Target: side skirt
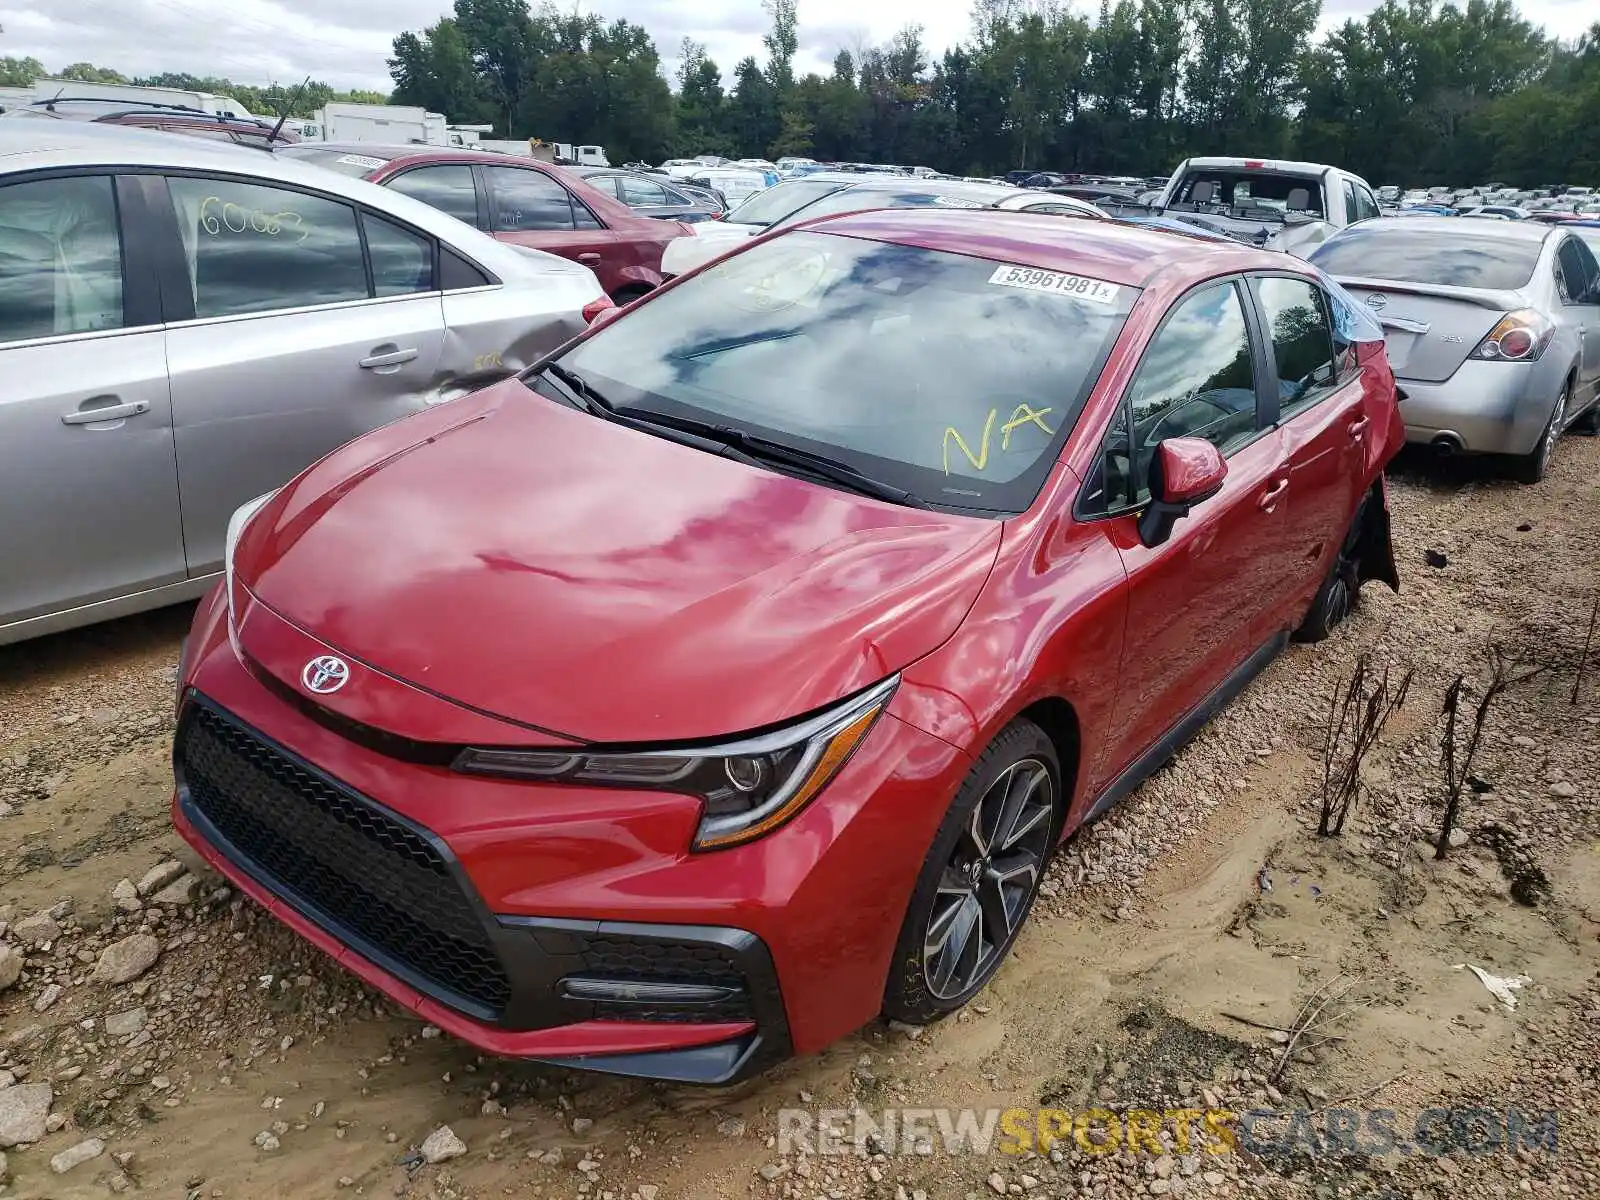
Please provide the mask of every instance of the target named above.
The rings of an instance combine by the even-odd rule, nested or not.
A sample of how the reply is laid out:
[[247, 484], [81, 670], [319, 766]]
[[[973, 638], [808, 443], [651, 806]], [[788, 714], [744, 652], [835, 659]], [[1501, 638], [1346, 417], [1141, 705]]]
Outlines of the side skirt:
[[1283, 630], [1255, 650], [1212, 691], [1170, 728], [1142, 755], [1109, 784], [1094, 801], [1078, 828], [1088, 825], [1133, 791], [1167, 762], [1210, 721], [1213, 716], [1244, 690], [1257, 674], [1273, 661], [1289, 642], [1289, 633]]

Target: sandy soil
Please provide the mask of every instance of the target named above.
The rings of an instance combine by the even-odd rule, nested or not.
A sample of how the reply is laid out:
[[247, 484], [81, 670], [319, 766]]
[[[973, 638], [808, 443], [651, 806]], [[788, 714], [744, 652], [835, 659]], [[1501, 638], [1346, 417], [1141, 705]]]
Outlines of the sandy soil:
[[[825, 1053], [725, 1091], [670, 1088], [485, 1059], [405, 1016], [205, 875], [172, 901], [120, 911], [111, 890], [171, 857], [198, 868], [167, 825], [172, 664], [187, 615], [182, 609], [0, 651], [0, 943], [17, 944], [19, 922], [58, 905], [60, 936], [28, 949], [21, 982], [0, 993], [0, 1084], [53, 1083], [52, 1128], [36, 1145], [8, 1150], [9, 1197], [97, 1197], [120, 1191], [193, 1198], [360, 1195], [700, 1198], [746, 1196], [912, 1197], [1210, 1195], [1453, 1197], [1600, 1194], [1600, 661], [1571, 700], [1597, 579], [1599, 441], [1569, 439], [1547, 484], [1522, 489], [1470, 468], [1402, 467], [1392, 487], [1403, 593], [1368, 587], [1364, 609], [1328, 644], [1291, 649], [1167, 769], [1056, 857], [1042, 902], [1007, 966], [968, 1012], [926, 1031], [873, 1025]], [[1040, 1154], [791, 1154], [775, 1143], [780, 1109], [1085, 1107], [1392, 1108], [1403, 1132], [1425, 1108], [1461, 1104], [1560, 1111], [1559, 1149], [1467, 1155], [1305, 1153], [1093, 1153], [1071, 1141]], [[1366, 765], [1367, 791], [1342, 838], [1314, 836], [1328, 699], [1360, 655], [1414, 682]], [[1513, 686], [1492, 707], [1452, 851], [1438, 863], [1429, 844], [1440, 824], [1439, 710], [1447, 684], [1462, 672], [1477, 703], [1490, 642], [1538, 674]], [[163, 942], [160, 961], [137, 981], [110, 987], [90, 977], [103, 947], [144, 928]], [[417, 1168], [412, 1150], [445, 1123], [467, 1144], [465, 1156]], [[1492, 997], [1466, 965], [1529, 978], [1513, 1012]], [[94, 1135], [106, 1152], [59, 1175], [50, 1158]], [[1548, 880], [1521, 904], [1510, 892], [1535, 867]], [[111, 1035], [104, 1022], [138, 1008], [143, 1028]], [[1302, 1030], [1296, 1014], [1331, 996], [1316, 1029]]]

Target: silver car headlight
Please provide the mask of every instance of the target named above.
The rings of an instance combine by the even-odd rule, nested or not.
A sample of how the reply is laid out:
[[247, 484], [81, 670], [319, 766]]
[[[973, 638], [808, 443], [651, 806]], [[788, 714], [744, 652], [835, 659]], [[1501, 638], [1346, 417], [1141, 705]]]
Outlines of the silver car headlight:
[[234, 556], [237, 543], [250, 522], [263, 506], [277, 494], [277, 488], [247, 502], [236, 509], [230, 517], [225, 534], [224, 583], [227, 605], [230, 636], [235, 627], [234, 594]]
[[774, 732], [705, 747], [624, 752], [601, 752], [500, 748], [468, 748], [458, 755], [453, 766], [462, 772], [517, 777], [553, 783], [681, 792], [699, 796], [705, 804], [692, 848], [699, 850], [726, 848], [756, 839], [792, 819], [835, 777], [882, 714], [899, 682], [896, 675], [811, 718]]

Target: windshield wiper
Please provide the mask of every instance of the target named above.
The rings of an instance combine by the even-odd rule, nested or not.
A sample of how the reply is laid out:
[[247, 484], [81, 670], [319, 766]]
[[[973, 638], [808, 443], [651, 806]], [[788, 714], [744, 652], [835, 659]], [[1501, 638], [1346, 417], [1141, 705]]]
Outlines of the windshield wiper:
[[556, 362], [550, 362], [543, 365], [542, 372], [551, 374], [581, 401], [586, 410], [593, 415], [616, 416], [617, 407], [580, 376]]
[[793, 467], [810, 473], [858, 493], [915, 508], [931, 508], [925, 500], [906, 490], [865, 474], [846, 462], [770, 439], [729, 426], [629, 407], [616, 410], [618, 416], [661, 425], [720, 443], [742, 454], [738, 456], [747, 461], [762, 461]]

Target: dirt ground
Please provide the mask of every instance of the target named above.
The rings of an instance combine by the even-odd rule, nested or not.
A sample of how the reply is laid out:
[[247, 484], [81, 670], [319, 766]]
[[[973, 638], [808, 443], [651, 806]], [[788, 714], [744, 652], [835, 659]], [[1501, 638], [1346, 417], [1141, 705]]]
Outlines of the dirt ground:
[[[0, 1195], [61, 1200], [122, 1192], [225, 1200], [342, 1195], [670, 1200], [752, 1196], [960, 1200], [993, 1196], [1600, 1197], [1600, 652], [1577, 675], [1600, 578], [1600, 440], [1566, 440], [1545, 485], [1518, 488], [1474, 467], [1403, 464], [1391, 484], [1402, 594], [1369, 585], [1362, 610], [1327, 644], [1291, 649], [1165, 770], [1056, 857], [1039, 907], [1007, 966], [967, 1012], [924, 1031], [875, 1024], [826, 1052], [725, 1091], [665, 1087], [486, 1059], [397, 1010], [202, 872], [167, 825], [173, 662], [188, 612], [177, 610], [0, 650], [0, 986], [7, 952], [23, 955], [20, 980], [0, 991], [0, 1128], [10, 1091], [48, 1082], [51, 1112], [43, 1139], [0, 1156]], [[1104, 1121], [1055, 1145], [915, 1148], [883, 1134], [838, 1154], [778, 1140], [780, 1108], [879, 1119], [884, 1109], [1041, 1109], [1272, 1109], [1253, 1140], [1177, 1143], [1175, 1121], [1137, 1151], [1104, 1144]], [[1360, 659], [1410, 686], [1364, 764], [1365, 790], [1341, 837], [1316, 837], [1329, 700]], [[1503, 646], [1514, 682], [1491, 704], [1447, 859], [1433, 858], [1442, 816], [1441, 709], [1448, 684], [1463, 673], [1462, 743], [1489, 680], [1489, 646]], [[1511, 1109], [1557, 1115], [1557, 1142], [1434, 1154], [1411, 1132], [1425, 1109]], [[1395, 1152], [1365, 1154], [1325, 1133], [1338, 1110], [1393, 1110]], [[158, 940], [160, 959], [136, 979], [115, 985], [94, 978], [103, 949], [143, 932]], [[466, 1153], [422, 1166], [415, 1149], [447, 1124]], [[1529, 977], [1508, 1008], [1467, 964], [1496, 977]], [[172, 858], [197, 874], [129, 887]], [[85, 1143], [86, 1161], [58, 1172], [51, 1159]], [[1295, 1130], [1296, 1108], [1323, 1134]]]

